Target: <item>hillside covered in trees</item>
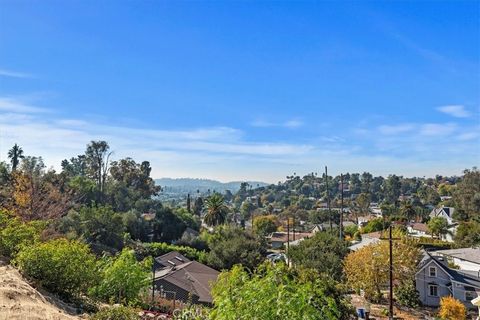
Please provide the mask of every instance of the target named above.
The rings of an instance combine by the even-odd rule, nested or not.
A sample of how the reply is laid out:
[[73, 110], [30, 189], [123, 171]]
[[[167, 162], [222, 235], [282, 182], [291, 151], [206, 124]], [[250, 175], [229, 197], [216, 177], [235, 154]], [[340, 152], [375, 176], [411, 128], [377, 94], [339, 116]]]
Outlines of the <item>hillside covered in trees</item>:
[[[200, 319], [231, 319], [241, 307], [247, 320], [258, 313], [251, 300], [253, 293], [261, 292], [262, 319], [275, 319], [279, 313], [284, 318], [333, 319], [350, 319], [353, 311], [348, 298], [348, 289], [368, 287], [367, 298], [373, 301], [381, 301], [381, 289], [372, 278], [356, 279], [356, 275], [373, 256], [388, 262], [385, 243], [351, 254], [349, 247], [358, 232], [358, 219], [378, 209], [382, 217], [362, 227], [362, 232], [383, 231], [389, 224], [395, 224], [395, 235], [403, 241], [394, 249], [406, 257], [397, 267], [407, 271], [396, 283], [395, 290], [399, 304], [412, 305], [413, 301], [403, 298], [411, 295], [411, 276], [415, 270], [423, 242], [408, 238], [402, 224], [413, 221], [428, 221], [431, 209], [442, 205], [456, 207], [455, 220], [459, 222], [454, 244], [446, 244], [435, 238], [431, 242], [451, 246], [472, 246], [480, 244], [480, 171], [474, 168], [457, 177], [410, 178], [393, 175], [380, 177], [367, 173], [346, 173], [340, 176], [318, 175], [314, 173], [301, 177], [294, 174], [278, 184], [257, 186], [242, 181], [236, 194], [229, 191], [187, 194], [178, 202], [162, 202], [158, 197], [163, 191], [150, 176], [151, 168], [147, 161], [138, 162], [131, 158], [111, 159], [112, 153], [106, 141], [90, 141], [83, 154], [61, 161], [61, 172], [46, 168], [41, 157], [28, 155], [20, 146], [14, 144], [9, 153], [9, 163], [0, 162], [0, 254], [37, 285], [52, 292], [76, 307], [81, 312], [90, 313], [96, 319], [104, 319], [98, 303], [113, 303], [171, 313], [173, 307], [162, 297], [150, 297], [152, 258], [174, 251], [222, 272], [212, 288], [213, 304], [200, 308], [187, 304], [181, 306], [185, 312], [196, 311]], [[278, 263], [271, 263], [267, 257], [271, 250], [271, 234], [291, 229], [308, 232], [314, 227], [322, 224], [331, 225], [328, 230], [321, 230], [288, 251], [280, 248], [287, 255]], [[344, 234], [339, 238], [340, 212], [355, 225], [344, 229]], [[126, 307], [104, 311], [121, 313], [137, 318], [135, 310]], [[238, 291], [238, 301], [230, 294], [232, 286]], [[304, 303], [307, 295], [315, 303]]]

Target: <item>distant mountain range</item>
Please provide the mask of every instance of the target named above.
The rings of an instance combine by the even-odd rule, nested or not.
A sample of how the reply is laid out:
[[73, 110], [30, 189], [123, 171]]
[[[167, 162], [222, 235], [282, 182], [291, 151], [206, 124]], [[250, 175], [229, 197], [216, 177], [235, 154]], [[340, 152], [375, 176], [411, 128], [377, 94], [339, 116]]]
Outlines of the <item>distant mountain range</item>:
[[[162, 178], [154, 180], [156, 184], [162, 187], [163, 191], [162, 193], [173, 194], [185, 194], [189, 193], [193, 195], [198, 192], [204, 194], [209, 192], [218, 192], [223, 193], [228, 190], [235, 194], [240, 188], [240, 184], [245, 181], [234, 181], [224, 183], [219, 181], [208, 179], [180, 178], [172, 179], [174, 178]], [[256, 181], [246, 181], [253, 188], [255, 188], [270, 185], [267, 183]]]

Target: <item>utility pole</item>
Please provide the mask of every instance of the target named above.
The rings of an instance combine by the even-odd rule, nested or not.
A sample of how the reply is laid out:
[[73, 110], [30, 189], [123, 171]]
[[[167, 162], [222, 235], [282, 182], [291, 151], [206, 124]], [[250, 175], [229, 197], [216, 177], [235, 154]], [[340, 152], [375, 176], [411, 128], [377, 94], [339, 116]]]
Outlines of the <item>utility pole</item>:
[[331, 231], [333, 228], [332, 223], [332, 219], [330, 207], [330, 199], [329, 195], [328, 180], [328, 175], [327, 166], [325, 166], [326, 191], [327, 201], [327, 206], [329, 217], [330, 227]]
[[289, 252], [290, 233], [290, 227], [289, 218], [287, 215], [287, 256]]
[[343, 239], [343, 204], [344, 206], [343, 199], [343, 174], [340, 175], [341, 185], [341, 203], [340, 220], [340, 224], [339, 229], [340, 239]]
[[153, 260], [152, 265], [152, 307], [153, 307], [155, 299], [155, 259], [153, 255], [152, 256]]
[[392, 226], [390, 223], [389, 230], [389, 282], [390, 286], [389, 291], [389, 320], [393, 320], [394, 315], [393, 304], [393, 247], [392, 230]]
[[388, 240], [389, 242], [389, 320], [393, 320], [394, 318], [393, 297], [393, 246], [393, 241], [396, 240], [400, 240], [400, 238], [393, 238], [392, 235], [392, 226], [390, 223], [389, 230], [389, 235], [387, 239], [383, 237], [379, 239], [384, 240]]
[[293, 215], [292, 220], [293, 237], [293, 241], [295, 241], [295, 218]]

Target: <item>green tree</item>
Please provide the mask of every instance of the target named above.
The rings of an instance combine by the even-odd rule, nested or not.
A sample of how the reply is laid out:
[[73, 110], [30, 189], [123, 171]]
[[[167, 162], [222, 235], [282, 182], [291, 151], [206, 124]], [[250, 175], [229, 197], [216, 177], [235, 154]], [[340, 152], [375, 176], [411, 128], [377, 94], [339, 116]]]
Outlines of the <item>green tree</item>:
[[127, 211], [135, 207], [136, 202], [142, 199], [149, 199], [153, 196], [157, 195], [160, 190], [160, 187], [155, 185], [154, 180], [150, 177], [151, 169], [150, 164], [147, 160], [141, 163], [136, 163], [132, 158], [126, 158], [118, 161], [113, 161], [110, 166], [109, 172], [110, 172], [109, 182], [107, 191], [111, 204], [116, 211]]
[[76, 241], [70, 241], [63, 239], [59, 239], [41, 243], [36, 243], [31, 246], [23, 248], [16, 257], [15, 262], [23, 273], [39, 282], [44, 288], [67, 298], [86, 293], [89, 287], [93, 285], [97, 279], [96, 274], [96, 262], [95, 257], [90, 251], [87, 245]]
[[91, 141], [87, 146], [85, 153], [86, 169], [87, 175], [96, 182], [99, 193], [100, 192], [99, 199], [101, 202], [102, 198], [109, 169], [109, 159], [112, 153], [109, 151], [110, 147], [106, 141]]
[[20, 162], [21, 161], [19, 160], [24, 158], [24, 153], [22, 148], [15, 143], [13, 147], [8, 151], [8, 157], [10, 158], [12, 166], [12, 171], [16, 171], [17, 168]]
[[446, 219], [442, 217], [433, 217], [428, 221], [427, 225], [429, 230], [433, 237], [434, 235], [438, 236], [439, 238], [443, 235], [447, 234], [448, 232], [448, 223]]
[[230, 271], [221, 274], [212, 291], [214, 306], [210, 315], [212, 320], [227, 320], [234, 319], [241, 320], [260, 319], [265, 320], [288, 319], [300, 319], [311, 320], [315, 319], [328, 320], [337, 320], [343, 318], [341, 302], [337, 300], [330, 293], [325, 282], [319, 279], [305, 279], [295, 271], [282, 264], [265, 264], [252, 274], [241, 266], [236, 266]]
[[411, 203], [406, 202], [402, 204], [401, 211], [402, 215], [409, 221], [410, 221], [416, 217], [417, 215], [416, 211], [414, 207]]
[[480, 223], [475, 221], [470, 221], [468, 222], [460, 222], [455, 235], [455, 243], [462, 247], [471, 247], [480, 245]]
[[73, 210], [68, 213], [66, 217], [62, 218], [60, 225], [60, 231], [66, 233], [70, 233], [83, 238], [89, 243], [95, 246], [105, 246], [116, 249], [121, 249], [123, 245], [123, 238], [125, 230], [122, 215], [114, 212], [111, 207], [106, 206], [92, 207], [83, 206], [78, 210]]
[[253, 225], [254, 232], [261, 236], [265, 236], [271, 233], [276, 231], [279, 223], [277, 217], [272, 215], [267, 215], [269, 216], [258, 216], [254, 218]]
[[100, 266], [101, 280], [99, 284], [91, 289], [90, 293], [96, 297], [108, 302], [122, 303], [127, 304], [137, 303], [139, 300], [139, 294], [149, 286], [150, 282], [149, 278], [152, 262], [151, 258], [147, 258], [142, 262], [137, 262], [134, 251], [129, 249], [123, 249], [121, 253], [116, 257], [113, 258], [105, 257]]
[[72, 157], [69, 162], [69, 160], [65, 159], [61, 161], [62, 172], [68, 176], [71, 177], [81, 176], [82, 177], [86, 176], [87, 172], [87, 168], [86, 157], [85, 155], [79, 155], [76, 157]]
[[453, 198], [456, 205], [457, 209], [463, 213], [464, 220], [467, 221], [475, 217], [479, 223], [480, 221], [480, 170], [475, 167], [471, 170], [465, 170], [464, 173], [463, 180], [458, 183], [453, 195]]
[[384, 230], [387, 226], [388, 228], [389, 223], [386, 223], [383, 218], [376, 218], [371, 220], [361, 229], [362, 234], [363, 233], [369, 233]]
[[291, 246], [288, 255], [294, 265], [316, 270], [319, 273], [327, 274], [337, 280], [341, 279], [343, 267], [343, 260], [349, 251], [348, 244], [346, 241], [339, 239], [337, 234], [326, 232], [317, 232], [313, 237], [302, 241], [297, 246]]
[[399, 177], [395, 175], [389, 175], [384, 181], [383, 189], [385, 196], [386, 201], [391, 204], [395, 204], [398, 200], [399, 197], [401, 193], [401, 186], [400, 177]]
[[208, 263], [215, 268], [220, 269], [230, 269], [236, 264], [240, 264], [252, 270], [260, 263], [264, 260], [265, 249], [263, 244], [259, 239], [242, 229], [237, 227], [229, 226], [226, 225], [219, 228], [217, 228], [213, 234], [209, 236], [207, 240], [210, 250], [207, 257]]
[[204, 205], [202, 197], [197, 197], [195, 200], [193, 208], [193, 211], [195, 215], [200, 216], [203, 210], [203, 207]]
[[[348, 286], [357, 291], [364, 290], [366, 299], [378, 302], [382, 296], [381, 289], [383, 284], [388, 282], [389, 272], [388, 266], [389, 260], [389, 244], [387, 240], [380, 243], [364, 247], [347, 255], [344, 261], [344, 268]], [[409, 280], [413, 279], [416, 272], [419, 260], [421, 256], [415, 240], [408, 238], [402, 231], [394, 229], [393, 236], [402, 240], [395, 241], [393, 245], [393, 262], [394, 270], [398, 270], [394, 274], [394, 289]]]
[[225, 223], [228, 211], [228, 207], [225, 204], [222, 195], [218, 193], [215, 193], [209, 197], [205, 201], [206, 213], [204, 217], [204, 221], [207, 225], [212, 226], [219, 225]]
[[156, 211], [155, 219], [153, 221], [153, 232], [154, 230], [153, 239], [154, 241], [165, 242], [170, 242], [178, 239], [181, 237], [187, 226], [183, 220], [169, 207], [164, 207]]

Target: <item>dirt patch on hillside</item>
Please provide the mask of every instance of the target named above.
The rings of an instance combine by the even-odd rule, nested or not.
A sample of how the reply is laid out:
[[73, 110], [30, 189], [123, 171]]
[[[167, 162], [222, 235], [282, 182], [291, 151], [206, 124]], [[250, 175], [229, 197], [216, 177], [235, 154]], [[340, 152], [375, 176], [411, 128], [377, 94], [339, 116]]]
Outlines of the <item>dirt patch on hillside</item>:
[[60, 307], [63, 303], [53, 298], [40, 293], [27, 282], [16, 269], [0, 260], [0, 320], [77, 320], [82, 319], [81, 317], [70, 315]]

